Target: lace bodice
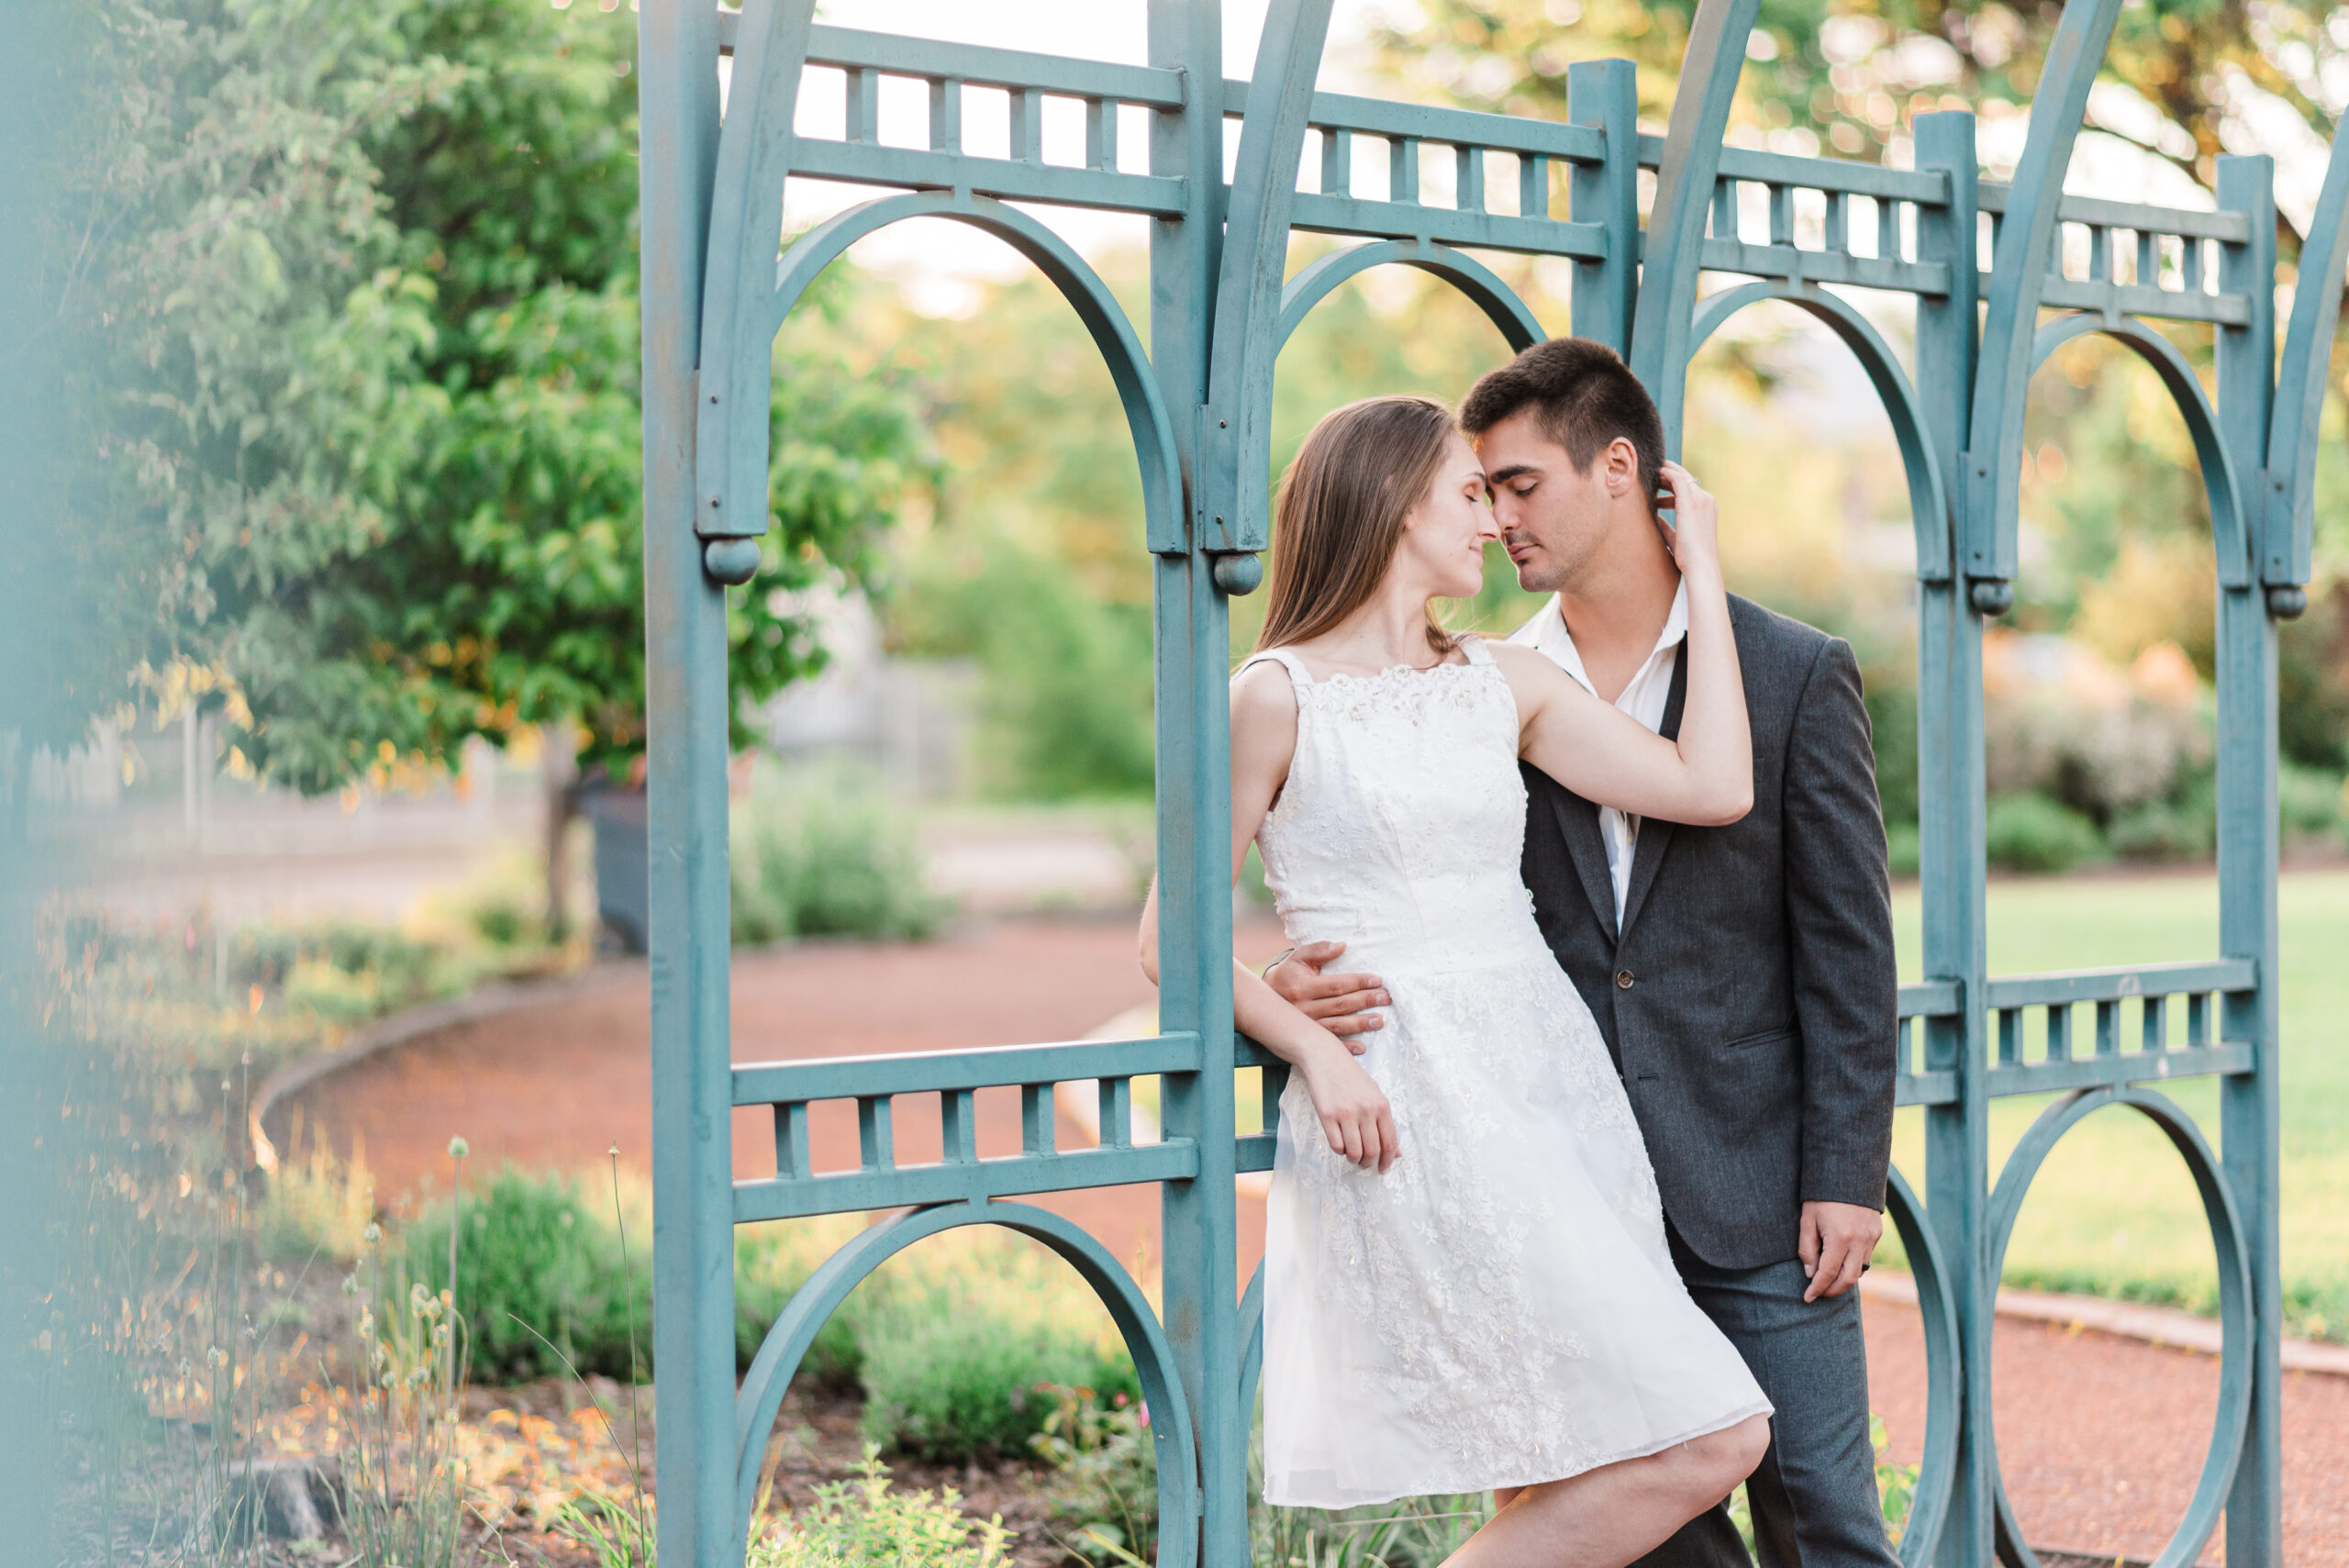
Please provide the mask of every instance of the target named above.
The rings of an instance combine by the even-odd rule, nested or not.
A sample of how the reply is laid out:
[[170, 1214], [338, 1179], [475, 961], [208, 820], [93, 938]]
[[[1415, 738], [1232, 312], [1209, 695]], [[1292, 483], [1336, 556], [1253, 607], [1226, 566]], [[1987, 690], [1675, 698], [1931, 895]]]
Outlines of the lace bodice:
[[1480, 639], [1466, 641], [1467, 661], [1420, 671], [1400, 665], [1372, 676], [1337, 675], [1317, 680], [1296, 654], [1281, 650], [1260, 656], [1288, 668], [1299, 706], [1297, 741], [1287, 780], [1257, 836], [1269, 884], [1291, 941], [1344, 940], [1344, 968], [1381, 973], [1479, 968], [1545, 953], [1520, 870], [1526, 796], [1518, 770], [1519, 718], [1508, 681]]

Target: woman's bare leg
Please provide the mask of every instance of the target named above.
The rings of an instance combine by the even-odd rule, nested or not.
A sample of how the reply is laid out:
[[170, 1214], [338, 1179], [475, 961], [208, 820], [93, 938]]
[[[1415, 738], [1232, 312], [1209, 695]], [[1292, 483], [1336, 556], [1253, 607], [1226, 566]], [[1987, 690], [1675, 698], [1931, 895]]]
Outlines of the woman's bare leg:
[[1671, 1537], [1684, 1523], [1722, 1501], [1761, 1460], [1769, 1440], [1768, 1418], [1757, 1415], [1731, 1427], [1644, 1458], [1610, 1464], [1563, 1481], [1495, 1491], [1497, 1514], [1447, 1561], [1445, 1568], [1623, 1568]]

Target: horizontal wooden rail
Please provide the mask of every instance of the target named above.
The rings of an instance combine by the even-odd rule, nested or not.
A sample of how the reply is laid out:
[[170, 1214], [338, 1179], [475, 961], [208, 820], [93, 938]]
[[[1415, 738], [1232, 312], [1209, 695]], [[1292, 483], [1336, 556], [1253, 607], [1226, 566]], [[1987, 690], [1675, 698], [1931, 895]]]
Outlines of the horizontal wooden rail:
[[984, 1159], [967, 1162], [944, 1162], [877, 1171], [863, 1169], [807, 1176], [740, 1179], [732, 1183], [735, 1224], [975, 1199], [1195, 1178], [1198, 1169], [1197, 1150], [1189, 1139], [1169, 1139], [1155, 1144]]
[[2053, 972], [1992, 978], [1988, 981], [1986, 1004], [1991, 1010], [2056, 1003], [2109, 1000], [2151, 995], [2248, 991], [2257, 987], [2257, 965], [2248, 959], [2223, 960]]
[[1914, 1026], [1918, 1020], [1955, 1018], [1961, 1013], [1962, 987], [1954, 980], [1932, 980], [1899, 986], [1898, 1005], [1898, 1049], [1895, 1095], [1896, 1106], [1953, 1104], [1959, 1096], [1958, 1076], [1954, 1069], [1936, 1068], [1912, 1071], [1916, 1031]]
[[[2057, 210], [2059, 221], [2185, 237], [2212, 239], [2229, 244], [2243, 244], [2249, 239], [2249, 219], [2244, 213], [2164, 207], [2149, 204], [2129, 203], [2068, 194], [2061, 198]], [[2011, 186], [1985, 180], [1977, 185], [1977, 206], [1982, 212], [2001, 216], [2007, 211]]]
[[[891, 76], [956, 81], [986, 87], [1038, 90], [1056, 95], [1111, 99], [1164, 109], [1184, 107], [1183, 73], [1163, 69], [950, 42], [818, 24], [810, 29], [807, 64], [848, 71], [874, 70]], [[740, 12], [719, 8], [719, 53], [733, 53]]]
[[2251, 1072], [2255, 1063], [2254, 1048], [2247, 1044], [2225, 1044], [2202, 1049], [2133, 1052], [2102, 1057], [1994, 1065], [1987, 1073], [1988, 1092], [1994, 1096], [2059, 1092], [2086, 1087], [2129, 1084]]
[[[733, 1183], [735, 1223], [923, 1204], [1190, 1178], [1197, 1172], [1197, 1148], [1186, 1138], [1138, 1146], [1132, 1140], [1130, 1083], [1132, 1077], [1199, 1071], [1201, 1041], [1195, 1033], [1178, 1032], [1125, 1040], [745, 1064], [732, 1070], [734, 1106], [772, 1107], [777, 1174]], [[807, 1109], [812, 1103], [842, 1099], [856, 1103], [861, 1163], [855, 1170], [817, 1173], [811, 1167]], [[942, 1158], [918, 1165], [900, 1165], [895, 1154], [894, 1096], [938, 1094]], [[1101, 1146], [1064, 1151], [1056, 1147], [1054, 1089], [1060, 1082], [1092, 1080], [1101, 1084]], [[990, 1087], [1020, 1091], [1021, 1152], [985, 1159], [977, 1154], [974, 1095]]]
[[1298, 230], [1371, 239], [1424, 239], [1454, 247], [1605, 260], [1609, 244], [1603, 225], [1459, 209], [1433, 205], [1299, 193], [1294, 199], [1292, 228]]
[[1185, 211], [1186, 182], [1182, 179], [1011, 159], [802, 136], [793, 141], [793, 174], [896, 189], [928, 190], [963, 189], [979, 196], [1172, 217]]
[[[1756, 149], [1723, 148], [1717, 172], [1720, 179], [1789, 186], [1937, 207], [1949, 204], [1950, 180], [1945, 172], [1902, 170], [1849, 161], [1775, 153]], [[1650, 134], [1639, 138], [1641, 167], [1653, 170], [1660, 167], [1664, 138]]]
[[[1606, 136], [1598, 128], [1559, 121], [1540, 120], [1453, 107], [1402, 103], [1317, 91], [1311, 97], [1307, 121], [1312, 128], [1340, 129], [1377, 138], [1531, 155], [1574, 162], [1598, 164], [1606, 158]], [[1245, 81], [1226, 79], [1222, 109], [1228, 119], [1241, 117], [1250, 83]]]
[[1703, 266], [1709, 271], [1901, 292], [1938, 298], [1949, 294], [1951, 272], [1946, 263], [1858, 256], [1842, 250], [1808, 250], [1790, 245], [1755, 245], [1731, 239], [1709, 237], [1702, 243]]
[[964, 1051], [820, 1058], [805, 1061], [739, 1064], [732, 1069], [733, 1105], [740, 1106], [1056, 1083], [1093, 1078], [1127, 1077], [1199, 1070], [1201, 1045], [1197, 1034], [1177, 1032], [1121, 1040], [1062, 1042]]

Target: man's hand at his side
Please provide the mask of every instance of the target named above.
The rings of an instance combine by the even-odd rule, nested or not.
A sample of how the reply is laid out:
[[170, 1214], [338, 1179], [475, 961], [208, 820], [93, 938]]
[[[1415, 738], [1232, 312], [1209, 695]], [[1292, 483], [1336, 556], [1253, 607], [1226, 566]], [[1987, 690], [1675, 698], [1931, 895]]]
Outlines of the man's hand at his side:
[[1883, 1229], [1882, 1214], [1865, 1206], [1823, 1201], [1807, 1201], [1802, 1205], [1798, 1252], [1809, 1283], [1804, 1296], [1805, 1302], [1841, 1296], [1857, 1284]]
[[1344, 952], [1345, 943], [1320, 941], [1302, 944], [1276, 963], [1264, 977], [1275, 992], [1338, 1037], [1358, 1056], [1367, 1048], [1356, 1036], [1384, 1028], [1385, 1019], [1371, 1010], [1389, 1005], [1391, 1000], [1378, 975], [1355, 973], [1324, 974], [1321, 971]]

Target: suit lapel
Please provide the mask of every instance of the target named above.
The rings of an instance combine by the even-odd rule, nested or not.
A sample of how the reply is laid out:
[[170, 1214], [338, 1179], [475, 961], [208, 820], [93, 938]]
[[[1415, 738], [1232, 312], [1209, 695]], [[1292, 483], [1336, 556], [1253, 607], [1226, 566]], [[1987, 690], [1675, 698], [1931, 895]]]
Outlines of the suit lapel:
[[[1622, 928], [1626, 934], [1637, 918], [1672, 840], [1675, 824], [1659, 818], [1642, 818], [1625, 901]], [[1659, 733], [1666, 740], [1676, 740], [1686, 701], [1687, 661], [1685, 657], [1676, 658]]]
[[1618, 939], [1613, 889], [1598, 820], [1598, 809], [1591, 802], [1559, 785], [1542, 792], [1548, 799], [1587, 898], [1611, 942]]

